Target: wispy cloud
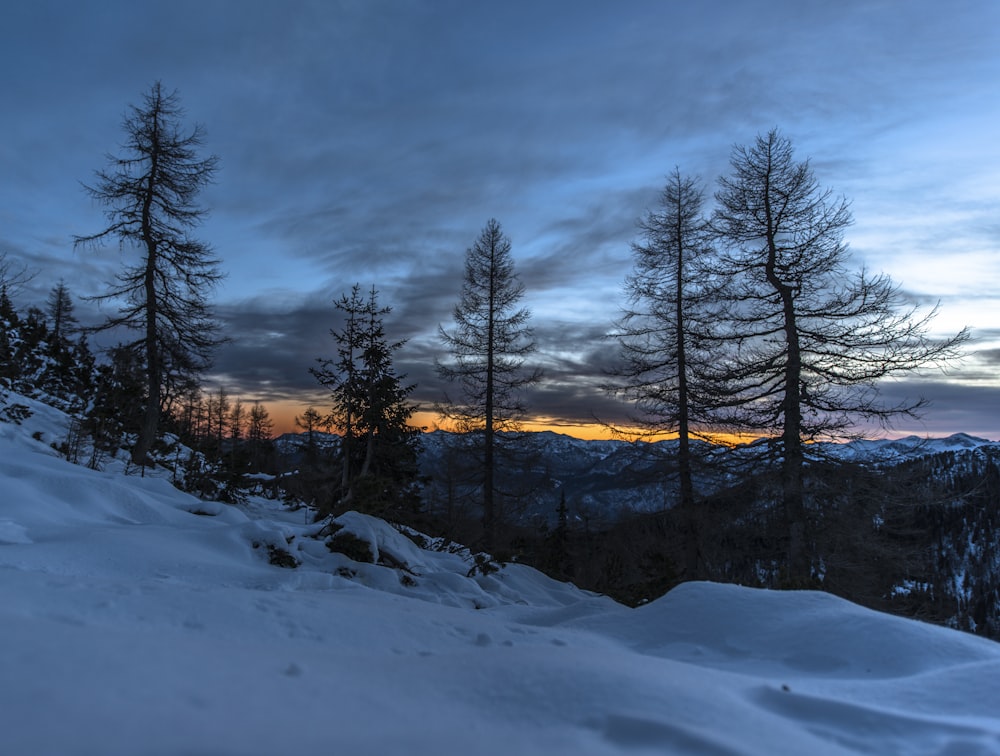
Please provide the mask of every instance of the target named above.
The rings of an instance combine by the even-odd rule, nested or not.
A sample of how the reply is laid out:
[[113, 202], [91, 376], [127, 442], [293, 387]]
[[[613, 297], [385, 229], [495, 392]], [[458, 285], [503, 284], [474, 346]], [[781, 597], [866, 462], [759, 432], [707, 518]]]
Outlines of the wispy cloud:
[[28, 294], [40, 301], [59, 277], [78, 295], [96, 294], [122, 260], [117, 251], [72, 253], [71, 236], [100, 228], [104, 217], [79, 187], [119, 149], [121, 115], [156, 78], [179, 91], [190, 118], [207, 127], [206, 150], [222, 156], [219, 180], [202, 195], [212, 214], [199, 233], [220, 255], [229, 277], [219, 291], [219, 315], [233, 341], [216, 358], [219, 374], [255, 392], [286, 398], [312, 389], [308, 367], [329, 348], [334, 299], [354, 283], [375, 284], [394, 311], [386, 325], [408, 343], [399, 358], [426, 401], [442, 391], [433, 368], [438, 323], [447, 323], [461, 286], [463, 254], [491, 216], [509, 233], [549, 379], [531, 394], [533, 410], [550, 417], [618, 416], [622, 410], [595, 387], [611, 351], [600, 336], [617, 315], [637, 219], [652, 203], [672, 167], [703, 177], [708, 199], [733, 147], [776, 125], [792, 138], [800, 157], [812, 157], [820, 181], [852, 199], [856, 223], [847, 236], [860, 261], [901, 281], [916, 302], [942, 302], [941, 330], [973, 325], [984, 357], [967, 367], [970, 383], [979, 382], [1000, 340], [1000, 285], [992, 263], [1000, 240], [1000, 144], [997, 140], [1000, 6], [973, 0], [896, 3], [849, 0], [835, 5], [784, 0], [766, 5], [729, 0], [699, 6], [643, 0], [626, 4], [515, 1], [489, 5], [449, 0], [431, 3], [300, 0], [282, 4], [254, 0], [233, 4], [187, 0], [154, 5], [116, 0], [86, 5], [40, 0], [5, 8], [5, 26], [17, 30], [0, 50], [4, 80], [4, 117], [0, 122], [0, 246], [43, 271]]

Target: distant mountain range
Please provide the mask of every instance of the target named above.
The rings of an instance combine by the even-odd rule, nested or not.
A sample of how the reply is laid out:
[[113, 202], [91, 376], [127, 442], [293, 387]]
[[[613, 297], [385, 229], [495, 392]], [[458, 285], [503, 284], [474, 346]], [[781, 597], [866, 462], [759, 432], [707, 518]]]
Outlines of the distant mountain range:
[[864, 439], [841, 444], [824, 443], [820, 445], [842, 459], [863, 462], [879, 462], [900, 461], [933, 455], [945, 452], [959, 452], [985, 447], [1000, 448], [1000, 442], [979, 438], [963, 433], [958, 433], [942, 438], [929, 438], [913, 435], [898, 439]]
[[[586, 518], [597, 522], [616, 519], [626, 512], [655, 511], [673, 505], [676, 488], [671, 473], [676, 455], [677, 441], [633, 442], [622, 440], [585, 440], [549, 431], [518, 434], [517, 457], [505, 463], [502, 476], [513, 490], [524, 492], [519, 496], [521, 517], [552, 520], [562, 494], [575, 518]], [[979, 449], [1000, 450], [1000, 443], [959, 433], [945, 438], [908, 437], [897, 439], [869, 439], [838, 443], [818, 443], [809, 445], [810, 456], [817, 460], [825, 458], [869, 466], [891, 466], [944, 453], [969, 453]], [[698, 475], [698, 485], [704, 491], [717, 489], [739, 473], [760, 469], [769, 451], [766, 438], [753, 443], [731, 448], [698, 443], [704, 464]], [[448, 454], [460, 437], [441, 430], [422, 435], [421, 468], [433, 480], [425, 495], [432, 499], [440, 496], [449, 483]], [[286, 434], [275, 440], [279, 452], [293, 463], [302, 457], [307, 443], [307, 434]], [[314, 433], [312, 442], [320, 449], [334, 450], [340, 441], [336, 434]]]

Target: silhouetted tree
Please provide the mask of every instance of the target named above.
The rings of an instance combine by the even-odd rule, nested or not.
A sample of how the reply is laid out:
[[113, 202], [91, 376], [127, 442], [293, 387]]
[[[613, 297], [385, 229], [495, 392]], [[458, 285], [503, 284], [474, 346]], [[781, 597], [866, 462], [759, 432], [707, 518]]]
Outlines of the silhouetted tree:
[[248, 413], [241, 398], [237, 397], [231, 404], [228, 421], [229, 439], [230, 443], [229, 454], [230, 473], [235, 474], [239, 469], [240, 446], [245, 434], [245, 430], [247, 423]]
[[349, 296], [345, 295], [333, 304], [344, 316], [343, 327], [329, 331], [337, 344], [337, 359], [318, 359], [319, 367], [310, 370], [319, 382], [330, 390], [332, 401], [330, 424], [342, 432], [340, 448], [341, 476], [339, 509], [353, 506], [379, 512], [401, 505], [415, 506], [417, 477], [416, 456], [417, 428], [409, 425], [409, 419], [417, 408], [407, 400], [416, 386], [402, 384], [404, 376], [396, 374], [393, 362], [394, 354], [405, 342], [388, 342], [382, 321], [392, 310], [378, 305], [378, 293], [373, 286], [367, 298], [361, 296], [360, 287], [356, 283]]
[[214, 394], [210, 394], [206, 399], [206, 447], [215, 458], [221, 458], [223, 451], [223, 443], [230, 428], [231, 410], [232, 406], [228, 393], [224, 387], [220, 386]]
[[205, 434], [205, 397], [200, 387], [192, 386], [179, 393], [172, 417], [173, 427], [183, 443], [193, 448], [197, 448], [203, 443]]
[[720, 355], [720, 377], [727, 382], [733, 405], [727, 421], [737, 429], [780, 433], [773, 447], [780, 461], [782, 494], [788, 537], [788, 571], [793, 582], [809, 580], [810, 570], [806, 539], [803, 489], [804, 443], [811, 440], [845, 435], [860, 421], [890, 422], [895, 416], [917, 414], [926, 402], [921, 399], [891, 405], [882, 401], [877, 384], [878, 379], [950, 360], [967, 336], [965, 331], [950, 339], [933, 340], [926, 334], [934, 311], [923, 315], [903, 305], [899, 290], [886, 275], [873, 276], [865, 270], [851, 271], [843, 232], [852, 221], [847, 202], [819, 186], [808, 162], [794, 161], [791, 142], [773, 129], [749, 147], [737, 146], [731, 155], [732, 174], [721, 179], [712, 224], [724, 249], [719, 271], [729, 277], [727, 324], [731, 329], [731, 349]]
[[76, 340], [58, 339], [52, 333], [47, 351], [46, 363], [38, 380], [38, 388], [48, 395], [49, 401], [71, 412], [82, 410], [89, 403], [92, 394], [96, 359], [91, 352], [85, 334], [81, 334]]
[[36, 381], [36, 387], [45, 392], [50, 398], [65, 401], [64, 408], [81, 409], [89, 403], [92, 386], [95, 360], [90, 351], [85, 332], [74, 341], [69, 337], [76, 329], [77, 320], [73, 312], [73, 300], [65, 283], [61, 281], [50, 290], [45, 312], [48, 316], [47, 331], [44, 336], [46, 346], [44, 350], [45, 363]]
[[560, 498], [557, 510], [557, 517], [556, 526], [547, 538], [547, 547], [548, 551], [545, 561], [550, 573], [557, 578], [568, 580], [574, 577], [574, 569], [570, 553], [569, 509], [567, 505], [565, 492], [563, 489], [560, 493]]
[[456, 398], [447, 397], [438, 408], [442, 415], [455, 423], [459, 431], [482, 433], [483, 481], [482, 490], [483, 520], [486, 549], [493, 549], [497, 528], [495, 457], [498, 431], [516, 429], [525, 412], [521, 397], [522, 389], [539, 380], [540, 370], [523, 370], [524, 358], [536, 349], [528, 323], [530, 311], [518, 305], [525, 290], [514, 271], [510, 241], [495, 219], [490, 219], [473, 246], [466, 251], [464, 280], [460, 299], [454, 310], [454, 326], [450, 331], [441, 326], [438, 331], [452, 355], [451, 362], [438, 362], [438, 372], [445, 380], [457, 384], [460, 393]]
[[10, 259], [6, 252], [0, 252], [0, 419], [8, 417], [13, 418], [8, 412], [11, 408], [5, 407], [7, 400], [7, 391], [21, 373], [21, 368], [17, 361], [16, 354], [20, 333], [21, 320], [11, 299], [35, 275], [27, 267]]
[[311, 406], [305, 410], [301, 416], [294, 417], [294, 425], [306, 433], [306, 453], [307, 461], [314, 461], [316, 454], [316, 445], [315, 436], [317, 432], [325, 430], [329, 428], [329, 424], [322, 414]]
[[273, 422], [266, 407], [259, 401], [255, 401], [247, 414], [247, 429], [246, 436], [251, 472], [258, 472], [262, 471], [267, 450], [273, 435]]
[[331, 391], [332, 407], [328, 420], [331, 426], [336, 426], [340, 433], [341, 495], [349, 500], [353, 470], [352, 462], [357, 432], [355, 428], [362, 410], [360, 399], [361, 387], [359, 360], [362, 349], [362, 326], [365, 303], [360, 293], [360, 284], [354, 284], [349, 299], [346, 294], [333, 304], [345, 317], [341, 330], [331, 329], [330, 333], [337, 345], [337, 359], [318, 358], [319, 367], [309, 369], [319, 383]]
[[325, 513], [330, 512], [339, 486], [339, 475], [329, 446], [318, 444], [318, 434], [330, 430], [329, 419], [310, 405], [301, 415], [294, 418], [295, 426], [303, 431], [306, 438], [303, 458], [294, 461], [294, 472], [282, 476], [281, 483], [287, 502], [296, 507], [302, 503], [315, 507]]
[[95, 396], [83, 420], [82, 426], [83, 432], [92, 439], [92, 456], [88, 465], [97, 469], [105, 455], [114, 455], [127, 435], [137, 433], [141, 425], [143, 414], [145, 376], [146, 372], [139, 353], [126, 347], [118, 346], [109, 351], [109, 360], [98, 367], [95, 383]]
[[16, 365], [14, 358], [14, 343], [11, 338], [20, 321], [4, 290], [0, 289], [0, 402], [2, 402], [3, 390], [17, 376]]
[[47, 355], [50, 334], [44, 313], [36, 307], [30, 307], [20, 320], [18, 341], [14, 353], [14, 360], [18, 377], [24, 390], [30, 393], [41, 385], [49, 359]]
[[[37, 274], [24, 264], [11, 259], [6, 252], [0, 252], [0, 302], [6, 302], [5, 308], [11, 308], [10, 298], [15, 297], [23, 290], [24, 286], [32, 280]], [[7, 310], [0, 308], [0, 317]]]
[[47, 312], [51, 321], [51, 336], [53, 343], [57, 344], [66, 337], [78, 322], [74, 314], [74, 304], [65, 284], [61, 279], [58, 284], [51, 289], [47, 301]]
[[0, 319], [10, 328], [19, 321], [18, 316], [13, 304], [8, 294], [7, 286], [0, 286]]
[[718, 315], [720, 291], [709, 265], [713, 252], [702, 213], [703, 195], [697, 181], [675, 170], [668, 178], [657, 208], [648, 212], [639, 224], [643, 239], [633, 244], [634, 268], [626, 282], [627, 306], [613, 334], [621, 344], [622, 364], [614, 370], [609, 390], [634, 403], [638, 412], [629, 420], [651, 436], [675, 432], [678, 437], [676, 467], [679, 486], [679, 504], [691, 526], [686, 567], [690, 578], [697, 571], [698, 537], [695, 528], [691, 439], [711, 428], [713, 410], [724, 400], [709, 373], [718, 347], [712, 339], [713, 325]]
[[211, 181], [219, 162], [216, 156], [200, 159], [197, 154], [204, 133], [198, 125], [185, 134], [180, 123], [183, 113], [176, 93], [166, 95], [157, 81], [145, 96], [141, 107], [132, 106], [123, 123], [126, 138], [124, 157], [109, 157], [110, 169], [97, 172], [96, 184], [86, 187], [91, 196], [105, 206], [109, 226], [94, 235], [76, 237], [76, 244], [99, 244], [116, 237], [121, 248], [138, 251], [140, 261], [121, 272], [106, 293], [94, 299], [121, 302], [119, 313], [109, 318], [99, 329], [124, 328], [136, 330], [142, 335], [126, 346], [141, 352], [146, 373], [144, 419], [131, 455], [134, 462], [143, 464], [156, 437], [165, 391], [172, 374], [194, 375], [208, 366], [212, 349], [220, 342], [217, 325], [210, 315], [207, 296], [222, 277], [207, 245], [188, 236], [206, 212], [194, 203], [200, 190]]
[[21, 338], [20, 330], [21, 320], [9, 296], [7, 287], [9, 264], [4, 254], [0, 253], [0, 422], [18, 422], [24, 415], [25, 405], [8, 405], [8, 390], [12, 388], [21, 374], [21, 368], [16, 355]]

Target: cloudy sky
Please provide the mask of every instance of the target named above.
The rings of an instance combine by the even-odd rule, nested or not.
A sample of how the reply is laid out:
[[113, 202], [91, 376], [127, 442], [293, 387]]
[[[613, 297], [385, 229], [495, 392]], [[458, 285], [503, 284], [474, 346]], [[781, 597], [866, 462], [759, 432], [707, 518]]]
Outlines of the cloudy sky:
[[[707, 0], [703, 2], [560, 0], [393, 0], [94, 2], [6, 2], [0, 30], [0, 251], [41, 271], [17, 304], [39, 303], [60, 277], [77, 297], [98, 293], [123, 261], [118, 249], [73, 251], [72, 237], [103, 229], [103, 213], [80, 188], [122, 143], [121, 117], [157, 80], [178, 93], [190, 120], [206, 127], [206, 150], [222, 159], [216, 183], [201, 195], [211, 215], [197, 233], [221, 257], [227, 278], [217, 294], [218, 312], [233, 342], [218, 354], [215, 379], [245, 397], [264, 399], [284, 430], [292, 415], [324, 400], [307, 368], [332, 352], [333, 300], [355, 283], [378, 286], [392, 336], [409, 339], [397, 366], [419, 384], [417, 399], [431, 405], [445, 390], [434, 374], [438, 323], [447, 323], [460, 291], [464, 254], [490, 216], [498, 219], [511, 239], [547, 378], [528, 399], [538, 419], [576, 433], [595, 416], [615, 422], [627, 411], [597, 390], [614, 349], [603, 337], [619, 312], [636, 221], [652, 204], [673, 167], [702, 178], [710, 196], [716, 177], [726, 172], [731, 148], [777, 126], [812, 163], [819, 181], [851, 199], [855, 223], [847, 235], [858, 264], [890, 274], [915, 301], [941, 305], [935, 328], [943, 334], [971, 326], [974, 352], [958, 370], [893, 383], [889, 394], [923, 394], [934, 402], [922, 421], [900, 424], [899, 431], [936, 434], [963, 431], [1000, 439], [1000, 31], [1000, 4], [989, 0], [841, 0]], [[76, 312], [86, 320], [91, 306], [80, 302]]]

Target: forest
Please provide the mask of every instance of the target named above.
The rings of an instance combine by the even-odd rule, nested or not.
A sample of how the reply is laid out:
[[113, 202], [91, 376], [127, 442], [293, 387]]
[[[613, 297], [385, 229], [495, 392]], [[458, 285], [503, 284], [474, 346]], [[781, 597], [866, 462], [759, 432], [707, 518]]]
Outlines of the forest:
[[[434, 408], [448, 429], [430, 455], [422, 429], [412, 424], [414, 387], [394, 366], [403, 343], [387, 336], [393, 308], [380, 301], [377, 283], [349, 285], [333, 302], [328, 350], [308, 369], [329, 395], [328, 406], [303, 408], [294, 439], [275, 439], [267, 407], [206, 384], [214, 350], [226, 339], [212, 313], [212, 289], [223, 274], [209, 244], [194, 237], [206, 210], [197, 199], [217, 169], [218, 157], [202, 154], [204, 132], [186, 125], [178, 96], [155, 83], [123, 121], [123, 150], [85, 188], [105, 212], [105, 227], [74, 238], [79, 249], [117, 243], [129, 261], [97, 300], [117, 308], [102, 324], [79, 326], [72, 291], [61, 281], [42, 307], [18, 308], [17, 296], [33, 272], [5, 254], [0, 259], [0, 416], [17, 423], [27, 410], [16, 394], [52, 403], [73, 418], [65, 438], [52, 445], [68, 460], [98, 469], [110, 458], [126, 457], [132, 474], [163, 467], [180, 489], [237, 506], [252, 494], [277, 498], [320, 522], [354, 509], [475, 549], [470, 571], [494, 571], [515, 560], [633, 605], [653, 600], [682, 581], [709, 580], [775, 588], [817, 588], [875, 607], [1000, 638], [1000, 564], [996, 529], [1000, 492], [998, 456], [987, 448], [958, 459], [940, 455], [893, 465], [816, 454], [817, 442], [850, 440], [865, 427], [889, 428], [895, 418], [920, 415], [925, 402], [885, 403], [879, 381], [958, 361], [968, 332], [938, 339], [930, 334], [934, 313], [909, 304], [893, 280], [853, 264], [843, 235], [852, 221], [848, 201], [820, 185], [808, 160], [797, 160], [791, 142], [775, 129], [732, 151], [729, 174], [718, 179], [711, 208], [701, 181], [676, 169], [668, 175], [658, 205], [641, 218], [620, 319], [607, 327], [618, 358], [604, 389], [632, 407], [629, 424], [612, 430], [633, 442], [643, 461], [620, 471], [640, 483], [654, 476], [664, 492], [659, 507], [602, 521], [586, 517], [520, 425], [530, 414], [530, 389], [546, 379], [532, 361], [537, 349], [510, 241], [497, 219], [489, 219], [466, 252], [464, 274], [450, 323], [441, 325], [437, 374], [449, 388]], [[732, 455], [723, 440], [736, 436], [761, 439]], [[119, 341], [96, 355], [89, 344], [98, 332]], [[274, 565], [294, 569], [294, 559], [275, 552]]]

